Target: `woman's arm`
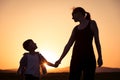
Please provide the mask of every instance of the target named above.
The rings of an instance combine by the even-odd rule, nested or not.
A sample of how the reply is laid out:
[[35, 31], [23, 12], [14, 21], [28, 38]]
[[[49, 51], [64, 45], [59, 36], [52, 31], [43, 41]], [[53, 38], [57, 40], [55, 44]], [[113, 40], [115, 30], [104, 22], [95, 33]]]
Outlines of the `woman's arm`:
[[102, 66], [103, 63], [102, 58], [101, 47], [99, 37], [99, 31], [97, 25], [95, 21], [92, 21], [91, 24], [91, 28], [93, 32], [96, 46], [98, 54], [98, 62], [97, 60], [98, 64], [99, 67]]
[[58, 66], [61, 62], [62, 60], [66, 55], [71, 47], [75, 40], [75, 27], [72, 32], [71, 36], [67, 44], [66, 45], [60, 58], [57, 62], [56, 60], [55, 66], [56, 64]]

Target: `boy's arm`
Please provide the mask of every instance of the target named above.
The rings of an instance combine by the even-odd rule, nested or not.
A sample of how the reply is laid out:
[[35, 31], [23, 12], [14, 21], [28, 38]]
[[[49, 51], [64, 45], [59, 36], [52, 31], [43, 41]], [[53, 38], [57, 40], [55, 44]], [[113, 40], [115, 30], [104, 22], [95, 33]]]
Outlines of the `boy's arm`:
[[55, 64], [54, 64], [50, 62], [46, 62], [47, 64], [48, 65], [54, 67], [56, 67]]
[[43, 65], [45, 63], [50, 66], [55, 67], [55, 64], [51, 63], [52, 62], [48, 62], [41, 54], [41, 60]]
[[24, 74], [25, 68], [25, 67], [20, 65], [17, 71], [17, 74], [22, 75]]

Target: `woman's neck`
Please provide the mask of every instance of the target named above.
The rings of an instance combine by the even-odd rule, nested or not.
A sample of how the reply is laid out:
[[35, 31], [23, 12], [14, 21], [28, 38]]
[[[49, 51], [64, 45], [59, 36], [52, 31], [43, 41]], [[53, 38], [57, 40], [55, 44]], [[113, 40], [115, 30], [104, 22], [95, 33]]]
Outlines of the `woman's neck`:
[[88, 25], [89, 21], [90, 20], [83, 20], [83, 22], [82, 20], [78, 26], [79, 31], [80, 30], [83, 29]]
[[89, 20], [84, 19], [80, 21], [79, 20], [79, 25], [83, 25], [89, 22]]

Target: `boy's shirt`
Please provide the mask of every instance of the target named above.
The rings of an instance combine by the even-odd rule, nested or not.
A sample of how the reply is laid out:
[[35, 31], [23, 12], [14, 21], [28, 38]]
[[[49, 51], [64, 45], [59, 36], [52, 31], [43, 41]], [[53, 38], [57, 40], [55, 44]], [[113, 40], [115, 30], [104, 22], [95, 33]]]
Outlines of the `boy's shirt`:
[[40, 77], [40, 65], [42, 65], [41, 67], [44, 75], [45, 73], [46, 75], [47, 71], [44, 65], [43, 66], [44, 62], [46, 62], [46, 59], [40, 54], [38, 53], [40, 52], [37, 52], [33, 54], [28, 53], [24, 53], [24, 55], [21, 60], [20, 63], [20, 65], [25, 67], [24, 75], [25, 74], [32, 74], [33, 76]]

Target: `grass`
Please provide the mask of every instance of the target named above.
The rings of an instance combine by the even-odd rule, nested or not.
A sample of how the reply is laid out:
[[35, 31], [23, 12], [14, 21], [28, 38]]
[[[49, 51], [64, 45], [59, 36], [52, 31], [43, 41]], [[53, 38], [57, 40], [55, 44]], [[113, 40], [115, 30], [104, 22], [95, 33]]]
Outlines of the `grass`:
[[[110, 73], [96, 73], [95, 80], [120, 80], [120, 72], [112, 72]], [[42, 80], [68, 80], [68, 78], [69, 74], [67, 73], [48, 73], [47, 75], [42, 78]], [[19, 77], [16, 73], [10, 72], [12, 73], [0, 73], [0, 80], [19, 80], [20, 79], [20, 75]]]

